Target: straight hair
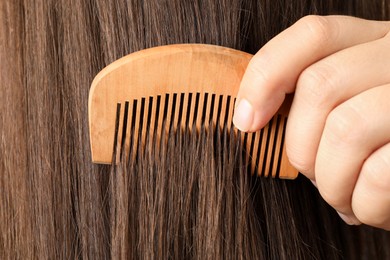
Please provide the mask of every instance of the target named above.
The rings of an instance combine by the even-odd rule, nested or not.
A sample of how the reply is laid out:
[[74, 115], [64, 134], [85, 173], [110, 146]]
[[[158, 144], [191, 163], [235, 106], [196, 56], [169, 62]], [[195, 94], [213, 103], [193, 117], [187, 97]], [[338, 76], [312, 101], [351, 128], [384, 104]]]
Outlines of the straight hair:
[[94, 76], [108, 64], [129, 53], [154, 46], [177, 43], [203, 43], [221, 45], [253, 53], [273, 37], [305, 15], [343, 14], [378, 20], [390, 20], [390, 0], [323, 1], [319, 0], [217, 0], [194, 1], [188, 0], [87, 0], [2, 0], [0, 4], [0, 130], [0, 258], [95, 259], [123, 258], [134, 259], [252, 259], [390, 259], [390, 232], [364, 226], [347, 226], [321, 198], [308, 180], [302, 177], [292, 181], [256, 177], [249, 174], [242, 159], [240, 139], [225, 128], [209, 129], [202, 128], [198, 134], [180, 130], [170, 133], [160, 158], [156, 158], [152, 144], [142, 149], [135, 159], [112, 166], [91, 164], [89, 145], [87, 107], [89, 86]]

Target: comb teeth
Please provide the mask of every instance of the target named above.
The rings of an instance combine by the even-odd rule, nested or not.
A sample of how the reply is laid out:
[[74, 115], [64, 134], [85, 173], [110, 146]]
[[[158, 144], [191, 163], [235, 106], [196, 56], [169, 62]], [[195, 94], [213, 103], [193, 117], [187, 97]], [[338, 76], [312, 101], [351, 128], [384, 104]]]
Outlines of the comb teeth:
[[[202, 126], [206, 129], [210, 127], [232, 131], [238, 136], [239, 132], [232, 124], [232, 118], [235, 100], [230, 96], [205, 93], [174, 93], [145, 98], [118, 103], [117, 107], [113, 154], [113, 161], [119, 163], [121, 159], [134, 160], [138, 153], [144, 152], [146, 145], [154, 146], [158, 153], [167, 142], [169, 133], [179, 129], [199, 132]], [[289, 178], [280, 173], [285, 130], [287, 118], [279, 114], [274, 117], [267, 126], [260, 131], [253, 133], [240, 134], [246, 166], [251, 173], [266, 177], [268, 176], [284, 178]]]
[[150, 147], [156, 152], [166, 148], [167, 135], [179, 130], [190, 131], [195, 134], [204, 128], [227, 131], [239, 138], [244, 151], [246, 164], [251, 172], [265, 176], [285, 178], [294, 179], [298, 173], [289, 163], [283, 145], [283, 135], [290, 102], [288, 98], [279, 111], [281, 116], [275, 117], [269, 126], [254, 134], [241, 134], [231, 125], [235, 99], [240, 83], [252, 56], [247, 53], [219, 46], [196, 44], [179, 44], [151, 48], [130, 54], [112, 63], [99, 72], [91, 84], [88, 107], [91, 153], [92, 161], [96, 163], [111, 164], [119, 161], [125, 155], [131, 159]]

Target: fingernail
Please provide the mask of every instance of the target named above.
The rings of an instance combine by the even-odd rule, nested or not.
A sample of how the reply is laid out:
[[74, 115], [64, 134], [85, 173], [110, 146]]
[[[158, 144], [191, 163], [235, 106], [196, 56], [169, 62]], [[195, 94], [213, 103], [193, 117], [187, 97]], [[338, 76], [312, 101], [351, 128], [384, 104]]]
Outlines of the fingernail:
[[238, 104], [235, 110], [233, 118], [233, 122], [236, 127], [241, 131], [245, 132], [249, 130], [251, 127], [253, 122], [254, 114], [254, 110], [251, 104], [245, 99], [241, 99]]
[[343, 221], [349, 225], [358, 225], [362, 223], [355, 217], [353, 216], [348, 216], [342, 213], [338, 212], [337, 212], [340, 217]]

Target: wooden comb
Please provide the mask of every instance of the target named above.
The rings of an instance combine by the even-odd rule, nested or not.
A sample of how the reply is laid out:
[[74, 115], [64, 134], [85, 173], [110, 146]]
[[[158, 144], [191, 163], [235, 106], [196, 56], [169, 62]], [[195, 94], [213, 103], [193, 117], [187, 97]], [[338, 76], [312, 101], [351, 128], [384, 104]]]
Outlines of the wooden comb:
[[[93, 163], [111, 164], [114, 160], [118, 161], [119, 157], [113, 157], [121, 146], [128, 150], [138, 145], [130, 142], [128, 136], [141, 134], [145, 138], [148, 127], [139, 127], [140, 124], [156, 126], [159, 139], [164, 131], [163, 125], [173, 125], [177, 127], [188, 127], [190, 131], [200, 128], [202, 124], [218, 126], [222, 129], [224, 125], [237, 132], [232, 123], [235, 98], [243, 75], [252, 55], [232, 49], [219, 46], [199, 44], [179, 44], [156, 47], [136, 52], [119, 59], [106, 67], [96, 76], [92, 83], [89, 95], [89, 124], [92, 159]], [[249, 168], [258, 175], [292, 179], [297, 178], [298, 172], [289, 163], [284, 146], [284, 135], [290, 103], [286, 101], [283, 106], [267, 125], [260, 132], [242, 134], [243, 147], [247, 155]], [[130, 119], [135, 125], [135, 132], [130, 133]], [[164, 119], [171, 122], [163, 124]]]

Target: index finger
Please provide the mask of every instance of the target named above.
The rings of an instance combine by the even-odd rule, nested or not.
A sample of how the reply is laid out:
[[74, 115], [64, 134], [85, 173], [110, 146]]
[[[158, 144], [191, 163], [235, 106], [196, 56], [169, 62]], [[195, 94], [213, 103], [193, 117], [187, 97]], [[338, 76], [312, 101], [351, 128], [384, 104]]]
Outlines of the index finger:
[[252, 58], [244, 75], [237, 98], [237, 104], [233, 120], [236, 127], [242, 131], [256, 131], [262, 128], [276, 112], [282, 103], [286, 94], [294, 92], [296, 83], [303, 70], [319, 60], [340, 50], [384, 37], [388, 31], [388, 26], [385, 22], [381, 23], [347, 16], [306, 16], [278, 35], [261, 48], [257, 54]]

